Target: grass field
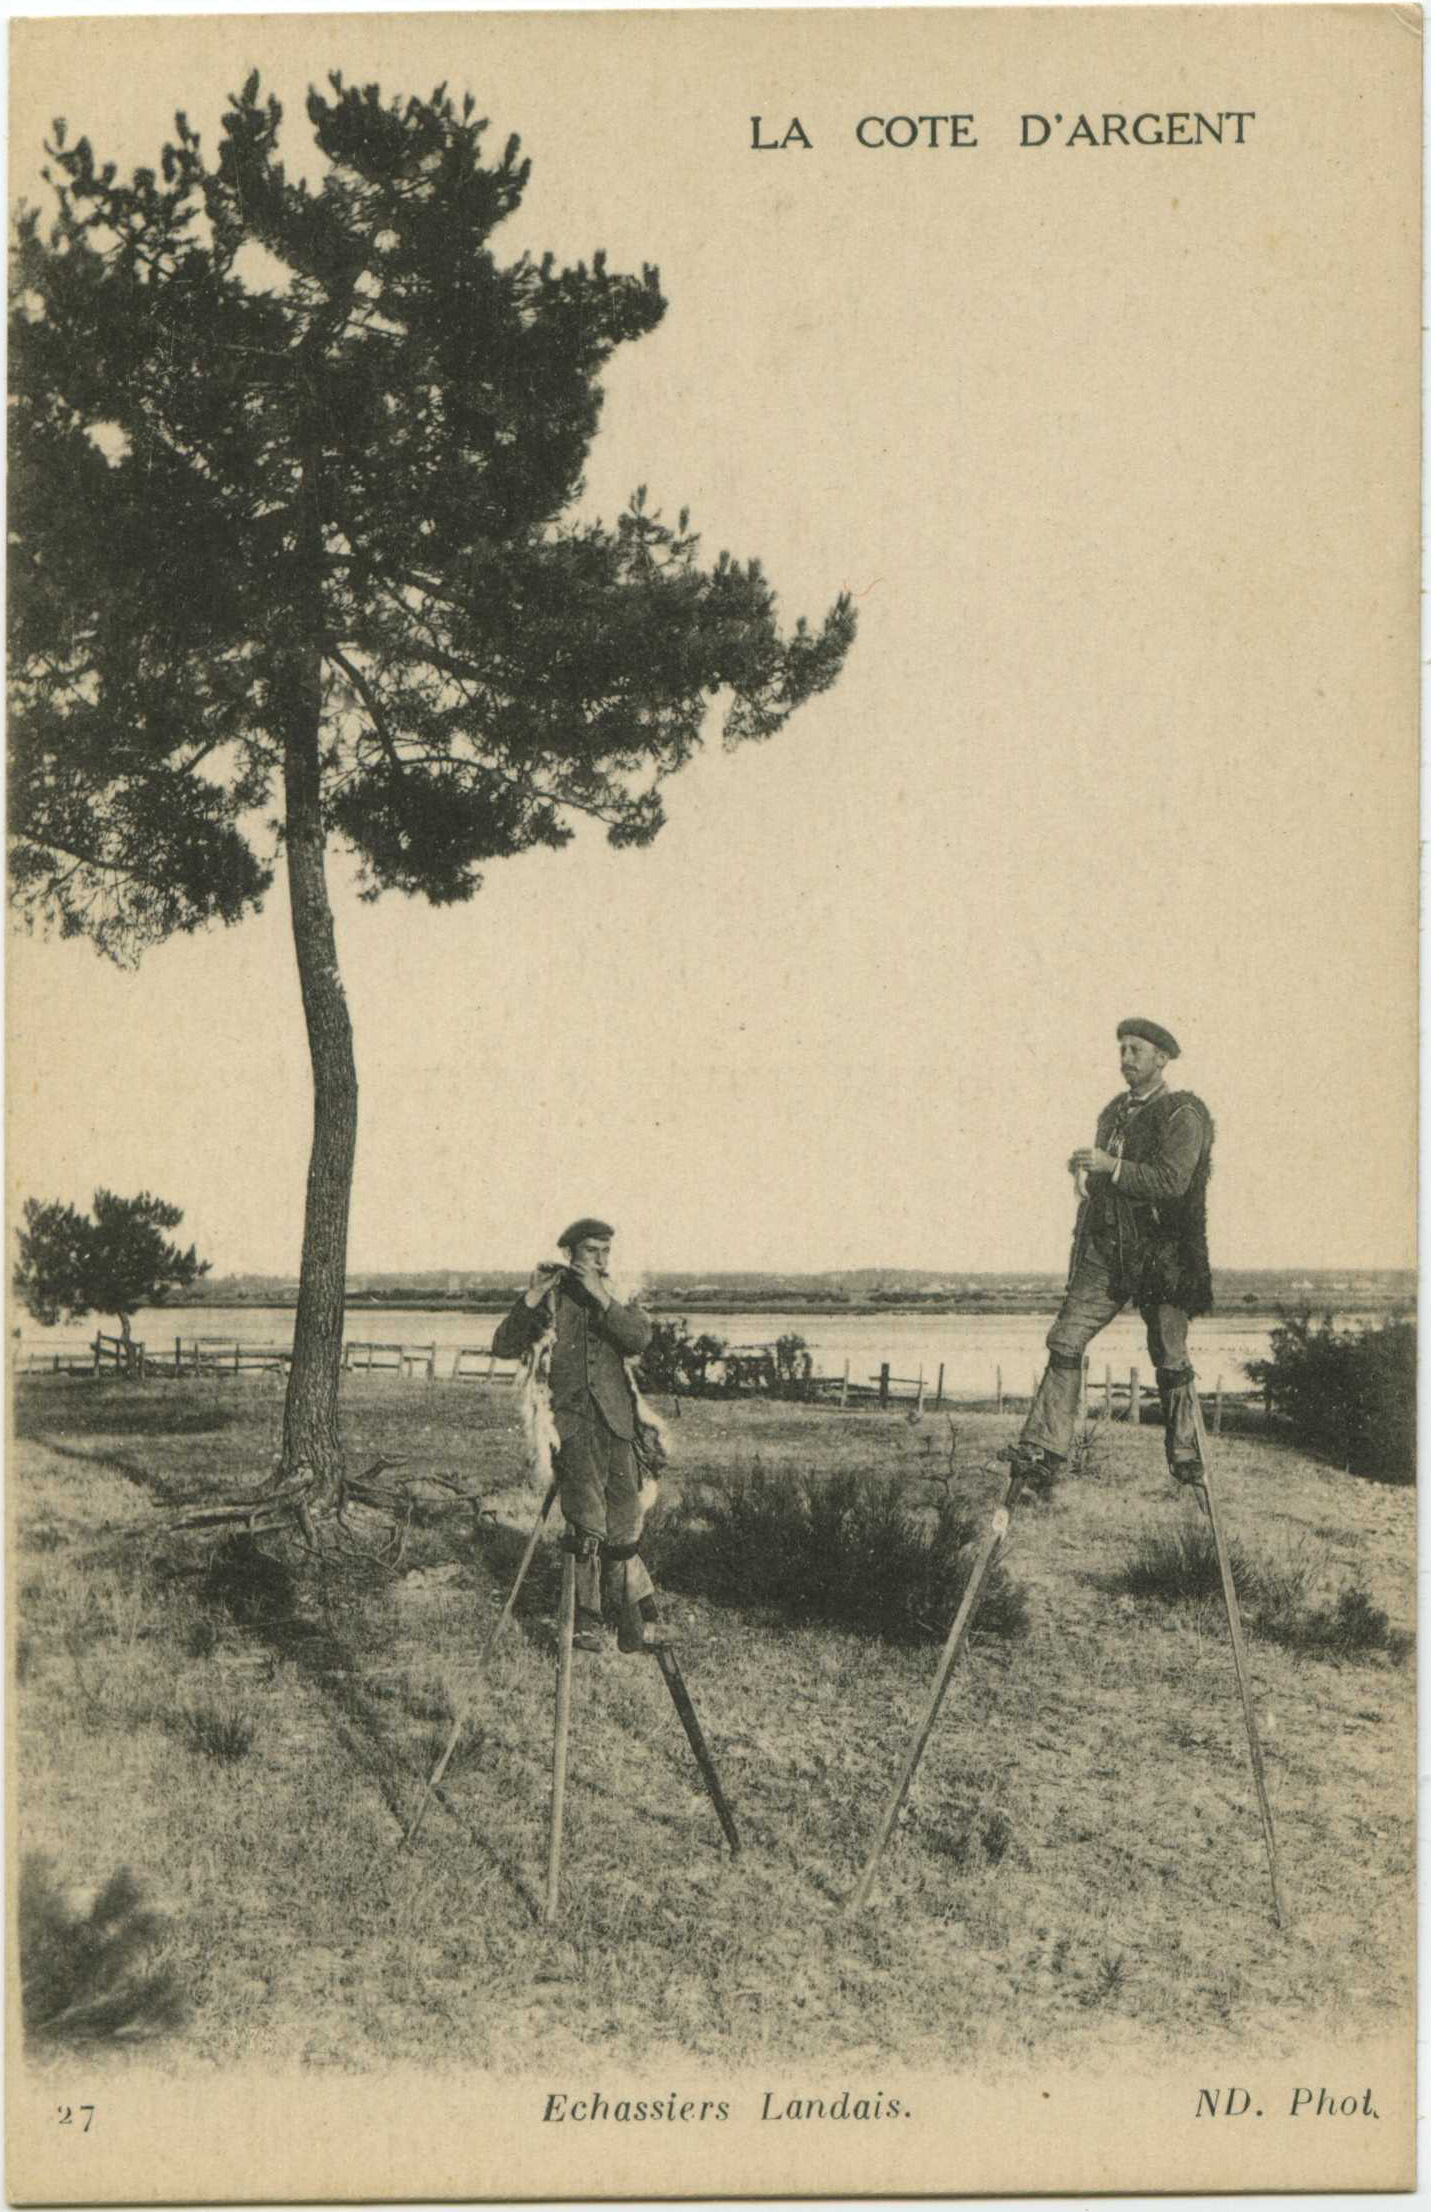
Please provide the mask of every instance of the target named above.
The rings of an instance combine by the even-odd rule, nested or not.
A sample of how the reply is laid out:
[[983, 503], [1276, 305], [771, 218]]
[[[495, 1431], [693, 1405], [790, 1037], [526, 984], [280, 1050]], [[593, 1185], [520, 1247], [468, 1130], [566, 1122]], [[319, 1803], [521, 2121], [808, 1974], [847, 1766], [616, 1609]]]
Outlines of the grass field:
[[[353, 1464], [386, 1452], [461, 1481], [472, 1502], [421, 1509], [396, 1575], [375, 1583], [226, 1570], [195, 1543], [143, 1544], [164, 1510], [222, 1487], [253, 1488], [270, 1466], [282, 1411], [278, 1387], [261, 1379], [126, 1384], [43, 1378], [20, 1386], [11, 1477], [12, 1752], [18, 1774], [15, 1840], [80, 1901], [125, 1865], [169, 1924], [163, 1960], [188, 2014], [144, 2060], [364, 2068], [401, 2061], [521, 2069], [602, 2053], [628, 2061], [673, 2048], [738, 2065], [898, 2053], [911, 2063], [1061, 2057], [1200, 2040], [1280, 2052], [1349, 2017], [1373, 2035], [1409, 2004], [1413, 1980], [1413, 1668], [1380, 1651], [1340, 1660], [1254, 1635], [1250, 1648], [1291, 1925], [1275, 1929], [1224, 1620], [1215, 1597], [1172, 1603], [1124, 1587], [1139, 1547], [1198, 1518], [1165, 1477], [1155, 1431], [1100, 1434], [1081, 1478], [1017, 1514], [1005, 1567], [1027, 1602], [1023, 1636], [972, 1639], [865, 1916], [840, 1918], [931, 1678], [939, 1643], [893, 1645], [678, 1589], [672, 1599], [686, 1676], [743, 1835], [731, 1862], [657, 1667], [649, 1658], [584, 1657], [575, 1683], [562, 1919], [542, 1927], [558, 1554], [543, 1546], [513, 1621], [480, 1682], [472, 1664], [533, 1518], [511, 1400], [499, 1392], [350, 1377], [343, 1402]], [[1249, 1559], [1323, 1613], [1357, 1590], [1404, 1636], [1414, 1626], [1414, 1493], [1348, 1478], [1274, 1442], [1234, 1439], [1218, 1455], [1224, 1519]], [[695, 1402], [673, 1426], [672, 1492], [738, 1466], [948, 1475], [950, 1430], [941, 1418]], [[1012, 1416], [961, 1419], [951, 1482], [983, 1524], [1005, 1481], [993, 1453], [1015, 1433]], [[395, 1849], [456, 1709], [472, 1697], [472, 1725], [414, 1850]]]

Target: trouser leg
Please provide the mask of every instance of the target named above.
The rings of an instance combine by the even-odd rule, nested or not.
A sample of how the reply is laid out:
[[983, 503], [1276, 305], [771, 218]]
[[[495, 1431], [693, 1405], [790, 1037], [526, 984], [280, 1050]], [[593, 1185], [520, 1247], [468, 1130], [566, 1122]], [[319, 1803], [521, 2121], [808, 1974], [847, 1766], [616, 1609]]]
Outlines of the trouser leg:
[[643, 1519], [640, 1501], [641, 1477], [632, 1442], [608, 1435], [605, 1456], [607, 1537], [602, 1549], [606, 1563], [608, 1603], [617, 1615], [640, 1608], [641, 1601], [654, 1597], [654, 1585], [637, 1548]]
[[599, 1550], [607, 1531], [605, 1471], [601, 1451], [602, 1438], [594, 1421], [571, 1425], [563, 1436], [555, 1464], [562, 1512], [568, 1527], [568, 1540], [576, 1555], [576, 1604], [580, 1612], [599, 1616], [601, 1608], [601, 1565]]
[[1195, 1372], [1189, 1360], [1187, 1347], [1188, 1317], [1181, 1309], [1167, 1303], [1144, 1310], [1149, 1352], [1155, 1368], [1164, 1423], [1165, 1449], [1170, 1470], [1177, 1479], [1197, 1481], [1201, 1473], [1201, 1458], [1193, 1410]]
[[570, 1528], [594, 1539], [588, 1558], [577, 1553], [577, 1602], [582, 1609], [600, 1613], [604, 1594], [608, 1608], [617, 1615], [654, 1596], [654, 1585], [637, 1549], [642, 1522], [640, 1470], [631, 1441], [616, 1437], [594, 1413], [590, 1420], [571, 1426], [563, 1440], [557, 1463], [562, 1510]]
[[1084, 1352], [1091, 1339], [1116, 1316], [1124, 1302], [1113, 1287], [1108, 1257], [1091, 1237], [1081, 1254], [1058, 1316], [1047, 1336], [1048, 1363], [1020, 1435], [1020, 1446], [1065, 1460], [1070, 1454], [1077, 1416]]

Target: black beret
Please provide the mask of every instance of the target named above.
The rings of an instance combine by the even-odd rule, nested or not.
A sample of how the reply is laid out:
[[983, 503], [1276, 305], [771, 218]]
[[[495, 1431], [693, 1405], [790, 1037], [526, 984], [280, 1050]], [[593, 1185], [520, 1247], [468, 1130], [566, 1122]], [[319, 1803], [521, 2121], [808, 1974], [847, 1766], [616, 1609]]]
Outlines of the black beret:
[[614, 1236], [615, 1232], [611, 1225], [593, 1217], [582, 1217], [565, 1229], [557, 1240], [559, 1248], [570, 1249], [588, 1239], [606, 1239]]
[[1157, 1023], [1140, 1017], [1126, 1018], [1118, 1024], [1117, 1035], [1120, 1039], [1130, 1035], [1144, 1039], [1166, 1054], [1169, 1059], [1175, 1059], [1179, 1056], [1180, 1048], [1176, 1039], [1168, 1030]]

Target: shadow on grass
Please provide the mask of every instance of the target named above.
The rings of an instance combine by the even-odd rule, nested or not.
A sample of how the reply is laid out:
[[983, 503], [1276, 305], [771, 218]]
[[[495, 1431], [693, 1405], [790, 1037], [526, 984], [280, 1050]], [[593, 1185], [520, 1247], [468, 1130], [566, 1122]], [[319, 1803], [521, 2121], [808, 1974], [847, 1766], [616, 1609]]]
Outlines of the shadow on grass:
[[[372, 1652], [371, 1628], [364, 1618], [364, 1600], [375, 1593], [324, 1573], [322, 1567], [300, 1568], [247, 1536], [239, 1534], [214, 1548], [202, 1588], [244, 1630], [293, 1667], [302, 1681], [317, 1694], [335, 1724], [336, 1740], [375, 1788], [403, 1836], [416, 1815], [438, 1754], [417, 1760], [397, 1745], [376, 1701], [362, 1679], [363, 1654]], [[496, 1845], [466, 1819], [444, 1787], [433, 1791], [434, 1801], [505, 1876], [535, 1919], [539, 1903], [521, 1874]], [[406, 1716], [430, 1724], [424, 1752], [439, 1732], [444, 1740], [451, 1722], [434, 1710], [409, 1707]]]
[[237, 1419], [237, 1408], [214, 1397], [195, 1398], [191, 1389], [178, 1393], [159, 1380], [112, 1383], [65, 1377], [25, 1377], [18, 1379], [14, 1395], [14, 1428], [19, 1439], [50, 1442], [55, 1435], [152, 1436], [210, 1435], [232, 1427]]

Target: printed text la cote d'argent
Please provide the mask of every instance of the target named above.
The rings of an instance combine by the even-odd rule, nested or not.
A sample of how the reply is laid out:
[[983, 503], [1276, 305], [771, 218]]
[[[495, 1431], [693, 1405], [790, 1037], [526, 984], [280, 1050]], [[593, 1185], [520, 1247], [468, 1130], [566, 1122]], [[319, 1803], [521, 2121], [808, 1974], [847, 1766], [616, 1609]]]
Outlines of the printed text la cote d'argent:
[[[985, 143], [1012, 144], [1024, 149], [1067, 148], [1244, 147], [1249, 141], [1249, 127], [1256, 119], [1256, 110], [1201, 109], [1083, 110], [1021, 113], [1015, 135], [1011, 119], [985, 130]], [[822, 119], [818, 126], [818, 138], [825, 143], [850, 137], [867, 151], [972, 150], [981, 144], [976, 116], [970, 112], [911, 112], [863, 115], [829, 131]], [[750, 115], [748, 146], [754, 152], [815, 151], [818, 125], [799, 116], [767, 114]]]

